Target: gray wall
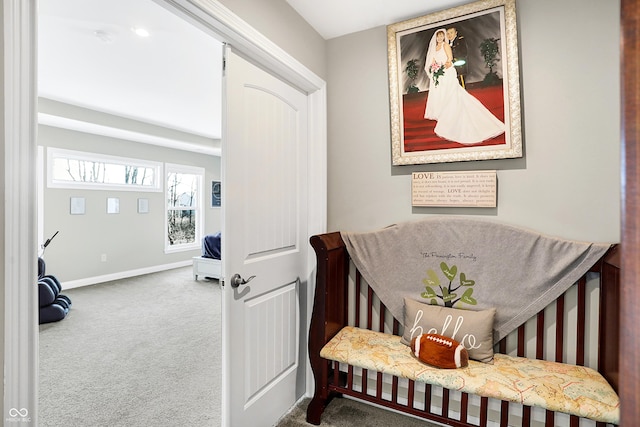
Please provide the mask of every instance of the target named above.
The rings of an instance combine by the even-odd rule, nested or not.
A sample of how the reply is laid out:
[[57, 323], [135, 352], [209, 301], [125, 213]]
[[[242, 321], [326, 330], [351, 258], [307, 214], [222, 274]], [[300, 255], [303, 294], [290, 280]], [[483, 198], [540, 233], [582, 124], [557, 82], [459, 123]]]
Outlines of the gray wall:
[[191, 133], [185, 132], [135, 120], [112, 114], [97, 111], [46, 98], [38, 97], [38, 112], [57, 117], [109, 128], [113, 128], [125, 131], [148, 136], [153, 137], [176, 140], [195, 148], [215, 148], [220, 149], [220, 139], [213, 139]]
[[[391, 162], [386, 27], [380, 27], [328, 41], [328, 230], [371, 230], [404, 220], [415, 220], [429, 215], [452, 214], [481, 216], [534, 229], [569, 239], [616, 242], [620, 239], [620, 174], [619, 3], [590, 0], [518, 0], [517, 5], [521, 75], [524, 157], [520, 159], [392, 167]], [[467, 208], [411, 208], [411, 171], [479, 170], [498, 169], [498, 205], [497, 209]]]
[[320, 77], [326, 81], [327, 58], [325, 53], [326, 47], [326, 42], [307, 22], [303, 20], [291, 6], [284, 0], [220, 0], [218, 1], [250, 25]]
[[[45, 182], [43, 207], [44, 215], [44, 238], [60, 232], [44, 252], [48, 274], [54, 274], [62, 283], [78, 280], [100, 281], [95, 278], [119, 273], [152, 268], [158, 269], [165, 265], [185, 261], [190, 261], [191, 257], [200, 255], [200, 250], [164, 254], [165, 197], [163, 192], [145, 192], [48, 188]], [[220, 231], [220, 208], [211, 208], [210, 203], [210, 186], [212, 180], [220, 180], [220, 157], [172, 149], [41, 125], [38, 130], [38, 144], [45, 147], [44, 154], [46, 160], [46, 147], [53, 147], [201, 167], [205, 168], [204, 191], [204, 234]], [[85, 197], [86, 215], [70, 215], [70, 197]], [[119, 197], [120, 214], [106, 214], [106, 197]], [[147, 198], [149, 202], [149, 214], [137, 214], [137, 198]], [[107, 262], [101, 261], [101, 254], [107, 254]]]

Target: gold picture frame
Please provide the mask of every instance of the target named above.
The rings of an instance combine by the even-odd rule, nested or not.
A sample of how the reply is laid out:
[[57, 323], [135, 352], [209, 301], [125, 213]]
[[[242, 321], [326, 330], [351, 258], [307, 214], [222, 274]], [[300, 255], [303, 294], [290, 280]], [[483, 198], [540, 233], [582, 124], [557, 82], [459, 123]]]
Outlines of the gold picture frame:
[[[392, 149], [392, 165], [404, 165], [514, 158], [522, 157], [519, 63], [515, 0], [483, 0], [389, 25], [387, 31]], [[455, 47], [443, 46], [449, 39], [448, 35], [437, 44], [439, 30], [456, 29], [458, 35], [450, 38], [466, 43], [467, 55], [461, 59], [453, 56]], [[498, 121], [488, 118], [490, 126], [484, 126], [479, 118], [487, 113], [478, 110], [488, 110]], [[436, 62], [434, 53], [441, 50], [445, 62]], [[450, 84], [454, 77], [462, 91]], [[481, 124], [469, 124], [468, 115]], [[427, 53], [431, 54], [428, 67]], [[438, 49], [429, 49], [430, 43]], [[456, 68], [456, 73], [447, 72]]]

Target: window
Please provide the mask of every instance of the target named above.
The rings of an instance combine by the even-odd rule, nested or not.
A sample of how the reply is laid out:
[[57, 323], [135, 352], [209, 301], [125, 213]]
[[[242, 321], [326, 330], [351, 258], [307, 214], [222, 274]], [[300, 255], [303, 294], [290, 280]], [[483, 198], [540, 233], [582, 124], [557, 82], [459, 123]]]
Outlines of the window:
[[54, 148], [49, 147], [47, 151], [48, 155], [48, 186], [55, 188], [73, 188], [122, 190], [129, 191], [144, 191], [155, 192], [162, 191], [161, 176], [162, 164], [158, 162], [92, 153]]
[[170, 252], [200, 248], [203, 211], [202, 206], [203, 195], [202, 188], [204, 169], [200, 168], [169, 164], [166, 164], [166, 174], [167, 178], [166, 189], [167, 211], [165, 233], [165, 251]]

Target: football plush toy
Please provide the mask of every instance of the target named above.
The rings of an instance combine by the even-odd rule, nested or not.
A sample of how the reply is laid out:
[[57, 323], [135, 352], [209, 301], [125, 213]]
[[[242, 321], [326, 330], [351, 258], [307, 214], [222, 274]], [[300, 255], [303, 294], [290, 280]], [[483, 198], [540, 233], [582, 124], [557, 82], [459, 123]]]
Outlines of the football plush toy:
[[423, 362], [436, 367], [451, 369], [464, 367], [468, 366], [468, 353], [465, 347], [457, 341], [451, 338], [436, 334], [422, 334], [413, 338], [410, 346], [413, 353], [417, 358]]

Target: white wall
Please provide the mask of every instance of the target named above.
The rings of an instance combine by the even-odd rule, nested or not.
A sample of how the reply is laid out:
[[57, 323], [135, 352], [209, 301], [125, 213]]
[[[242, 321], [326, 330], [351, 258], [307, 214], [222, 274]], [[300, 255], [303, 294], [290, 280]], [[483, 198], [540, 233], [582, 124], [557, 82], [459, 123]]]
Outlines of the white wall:
[[[521, 78], [524, 154], [522, 159], [401, 166], [391, 166], [386, 27], [380, 27], [328, 41], [328, 129], [329, 147], [328, 218], [329, 230], [371, 230], [404, 220], [415, 220], [428, 215], [451, 214], [482, 216], [570, 239], [611, 242], [620, 240], [620, 171], [619, 2], [588, 0], [517, 0], [517, 6]], [[473, 170], [498, 169], [498, 207], [494, 209], [470, 208], [411, 208], [411, 171]]]
[[[5, 293], [5, 286], [4, 282], [5, 278], [5, 236], [4, 232], [5, 216], [5, 210], [0, 208], [0, 220], [3, 225], [0, 229], [0, 242], [3, 242], [0, 246], [0, 276], [2, 280], [0, 288], [0, 342], [5, 343], [5, 335], [4, 331], [5, 327], [5, 301], [4, 297]], [[5, 42], [4, 31], [0, 33], [0, 51], [1, 55], [0, 66], [0, 75], [2, 83], [0, 86], [0, 98], [4, 101], [0, 105], [0, 132], [5, 136], [5, 125], [4, 120], [5, 114], [4, 71], [5, 65], [4, 44]], [[2, 200], [6, 200], [5, 193], [5, 178], [4, 173], [0, 175], [0, 192]], [[0, 414], [5, 414], [4, 409], [4, 386], [0, 388]], [[0, 152], [0, 164], [5, 165], [5, 154], [4, 137], [3, 140], [3, 148]], [[4, 367], [4, 343], [0, 355], [0, 366]], [[4, 4], [0, 8], [0, 22], [4, 22]]]

